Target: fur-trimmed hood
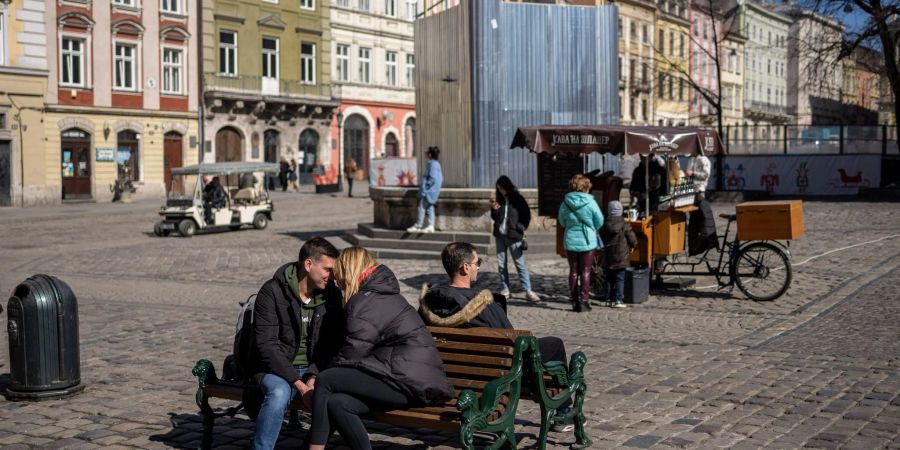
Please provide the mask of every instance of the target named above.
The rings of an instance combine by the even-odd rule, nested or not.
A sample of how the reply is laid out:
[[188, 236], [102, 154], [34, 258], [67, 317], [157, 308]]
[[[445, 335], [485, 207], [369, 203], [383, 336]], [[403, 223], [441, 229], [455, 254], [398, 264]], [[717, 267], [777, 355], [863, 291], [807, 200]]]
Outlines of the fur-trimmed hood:
[[419, 300], [419, 314], [428, 325], [448, 327], [474, 327], [513, 328], [506, 315], [505, 306], [505, 298], [499, 295], [495, 295], [486, 289], [479, 291], [472, 289], [454, 287], [447, 285], [438, 285], [430, 289], [423, 285]]

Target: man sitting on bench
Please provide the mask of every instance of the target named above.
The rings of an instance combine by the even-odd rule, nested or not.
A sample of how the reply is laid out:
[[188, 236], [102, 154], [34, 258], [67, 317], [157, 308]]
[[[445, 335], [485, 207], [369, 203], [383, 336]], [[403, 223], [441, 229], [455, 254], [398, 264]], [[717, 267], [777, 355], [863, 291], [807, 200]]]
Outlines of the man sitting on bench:
[[298, 261], [284, 265], [277, 270], [272, 278], [263, 285], [255, 300], [253, 322], [253, 349], [250, 353], [247, 373], [256, 374], [251, 377], [259, 386], [264, 397], [256, 421], [256, 431], [253, 442], [253, 449], [272, 449], [275, 445], [287, 410], [293, 398], [299, 393], [307, 405], [311, 404], [316, 375], [333, 359], [343, 339], [342, 294], [334, 284], [332, 271], [339, 251], [324, 238], [317, 237], [306, 241], [300, 250]]
[[[482, 261], [473, 245], [463, 242], [453, 242], [444, 248], [441, 255], [443, 266], [450, 279], [449, 284], [442, 284], [427, 289], [424, 285], [419, 300], [419, 313], [428, 325], [447, 327], [482, 327], [510, 329], [514, 328], [507, 316], [506, 297], [492, 293], [486, 289], [479, 291], [472, 288], [477, 278]], [[559, 337], [548, 336], [537, 339], [542, 361], [567, 361], [567, 355], [563, 341]], [[553, 432], [567, 432], [575, 429], [572, 423], [558, 423], [553, 426]], [[558, 410], [562, 414], [568, 413], [572, 401], [568, 401]]]

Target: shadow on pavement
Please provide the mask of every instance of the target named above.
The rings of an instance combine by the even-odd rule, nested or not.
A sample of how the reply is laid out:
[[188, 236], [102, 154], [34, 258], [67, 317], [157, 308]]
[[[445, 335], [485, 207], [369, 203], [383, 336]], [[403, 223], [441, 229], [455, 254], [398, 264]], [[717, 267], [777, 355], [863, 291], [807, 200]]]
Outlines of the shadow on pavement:
[[350, 230], [340, 229], [336, 229], [334, 230], [326, 230], [303, 232], [284, 232], [278, 234], [285, 236], [292, 237], [299, 240], [304, 241], [311, 239], [315, 237], [340, 237]]

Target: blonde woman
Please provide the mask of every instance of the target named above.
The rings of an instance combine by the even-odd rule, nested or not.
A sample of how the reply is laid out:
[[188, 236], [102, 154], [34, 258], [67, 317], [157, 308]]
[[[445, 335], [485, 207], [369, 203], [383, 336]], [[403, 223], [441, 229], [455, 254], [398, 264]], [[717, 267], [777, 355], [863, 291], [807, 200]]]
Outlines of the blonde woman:
[[309, 441], [311, 450], [324, 449], [332, 430], [336, 428], [351, 449], [370, 449], [369, 436], [359, 416], [370, 412], [444, 403], [452, 397], [453, 389], [442, 369], [442, 362], [434, 345], [432, 337], [418, 314], [401, 295], [398, 281], [390, 269], [377, 263], [363, 247], [351, 247], [342, 251], [334, 266], [335, 281], [343, 291], [346, 326], [344, 342], [331, 367], [320, 373], [316, 380]]
[[570, 299], [574, 312], [585, 312], [591, 310], [589, 293], [595, 250], [603, 246], [597, 235], [597, 231], [604, 225], [604, 217], [593, 195], [589, 194], [591, 187], [591, 180], [580, 173], [570, 179], [569, 184], [570, 192], [565, 196], [558, 213], [558, 222], [565, 230], [564, 241], [569, 267], [569, 277]]

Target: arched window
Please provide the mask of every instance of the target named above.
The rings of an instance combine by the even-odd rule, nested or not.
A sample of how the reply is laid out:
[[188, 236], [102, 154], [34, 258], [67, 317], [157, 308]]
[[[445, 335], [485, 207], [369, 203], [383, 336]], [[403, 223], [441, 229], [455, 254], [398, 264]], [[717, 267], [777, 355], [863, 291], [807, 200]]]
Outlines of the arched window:
[[389, 158], [396, 157], [400, 156], [399, 142], [395, 134], [391, 132], [388, 132], [385, 138], [385, 156]]
[[366, 177], [368, 174], [368, 167], [370, 155], [369, 139], [370, 133], [369, 125], [365, 118], [358, 114], [352, 114], [345, 121], [343, 134], [344, 164], [347, 165], [351, 159], [355, 160], [359, 169]]
[[406, 120], [405, 127], [405, 156], [410, 157], [415, 157], [416, 153], [415, 145], [416, 133], [416, 119], [411, 117]]
[[298, 148], [302, 156], [298, 163], [304, 173], [311, 173], [317, 164], [317, 157], [319, 142], [319, 135], [311, 129], [306, 129], [300, 135]]
[[117, 169], [118, 179], [122, 181], [136, 181], [140, 179], [140, 164], [139, 149], [139, 134], [131, 130], [125, 130], [117, 133]]

